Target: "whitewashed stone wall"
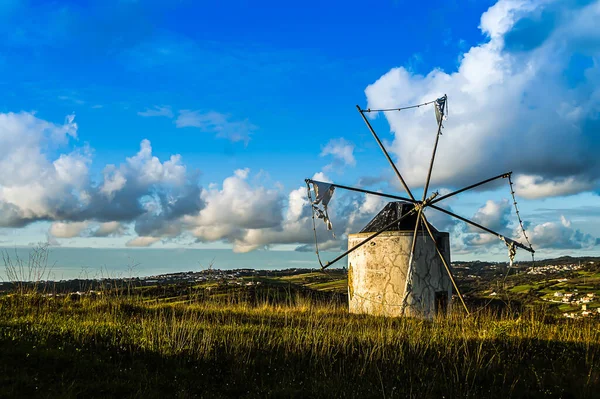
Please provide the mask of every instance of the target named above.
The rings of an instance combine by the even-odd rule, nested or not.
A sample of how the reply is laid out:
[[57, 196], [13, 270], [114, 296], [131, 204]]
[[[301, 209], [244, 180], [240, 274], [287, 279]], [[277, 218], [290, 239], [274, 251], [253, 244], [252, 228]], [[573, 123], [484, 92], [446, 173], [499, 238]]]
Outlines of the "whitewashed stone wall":
[[[413, 231], [392, 231], [383, 233], [371, 241], [349, 254], [348, 259], [348, 283], [349, 309], [351, 313], [363, 313], [393, 317], [402, 316], [402, 303], [413, 235]], [[452, 297], [452, 287], [450, 279], [436, 251], [434, 243], [426, 232], [417, 236], [417, 243], [413, 260], [413, 272], [412, 289], [409, 293], [404, 315], [431, 319], [435, 314], [435, 293], [446, 291], [449, 305]], [[440, 233], [436, 239], [448, 264], [450, 264], [450, 252], [449, 237], [447, 233]], [[347, 245], [352, 248], [373, 233], [350, 234]]]

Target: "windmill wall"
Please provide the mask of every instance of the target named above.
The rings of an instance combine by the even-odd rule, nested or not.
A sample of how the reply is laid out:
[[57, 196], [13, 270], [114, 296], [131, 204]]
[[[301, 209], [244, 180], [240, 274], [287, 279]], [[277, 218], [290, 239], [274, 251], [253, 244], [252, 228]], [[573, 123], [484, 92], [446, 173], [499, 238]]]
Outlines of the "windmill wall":
[[[349, 309], [351, 313], [362, 313], [395, 317], [402, 316], [402, 306], [413, 235], [413, 231], [389, 231], [381, 234], [366, 244], [350, 253], [348, 257], [348, 283]], [[412, 288], [409, 292], [404, 315], [425, 318], [433, 318], [437, 312], [448, 312], [452, 295], [452, 285], [449, 277], [430, 237], [426, 233], [418, 235], [413, 260], [413, 275]], [[447, 263], [450, 264], [450, 249], [448, 233], [438, 232], [436, 239]], [[349, 234], [348, 246], [353, 247], [369, 237], [372, 233]]]

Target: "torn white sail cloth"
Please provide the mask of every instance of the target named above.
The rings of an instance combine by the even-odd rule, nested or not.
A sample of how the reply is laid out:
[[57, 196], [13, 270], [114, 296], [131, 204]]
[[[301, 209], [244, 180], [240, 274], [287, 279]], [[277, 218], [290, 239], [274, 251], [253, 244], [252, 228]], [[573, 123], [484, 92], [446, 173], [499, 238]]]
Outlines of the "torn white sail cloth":
[[512, 268], [513, 266], [514, 259], [516, 255], [516, 247], [514, 241], [513, 241], [502, 236], [498, 237], [505, 243], [508, 249], [508, 254], [510, 262], [509, 263], [509, 268]]
[[446, 120], [447, 118], [447, 97], [446, 95], [437, 99], [435, 102], [435, 114], [438, 125], [440, 124], [442, 120]]
[[[312, 205], [319, 219], [323, 219], [327, 227], [327, 230], [334, 230], [330, 219], [328, 215], [327, 207], [335, 191], [335, 187], [331, 183], [318, 182], [312, 181], [313, 187], [315, 194], [315, 199]], [[323, 209], [321, 209], [317, 206], [322, 203]], [[334, 236], [335, 239], [335, 233]]]
[[313, 186], [315, 193], [315, 201], [313, 202], [316, 206], [317, 204], [322, 203], [325, 209], [330, 201], [332, 197], [335, 190], [335, 188], [331, 183], [317, 182], [313, 181]]

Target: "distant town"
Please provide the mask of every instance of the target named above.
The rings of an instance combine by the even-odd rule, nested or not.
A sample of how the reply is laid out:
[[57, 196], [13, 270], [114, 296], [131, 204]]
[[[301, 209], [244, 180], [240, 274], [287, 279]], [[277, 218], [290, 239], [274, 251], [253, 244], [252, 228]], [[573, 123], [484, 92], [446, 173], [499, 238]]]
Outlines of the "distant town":
[[[532, 266], [531, 262], [523, 262], [509, 267], [508, 263], [475, 261], [469, 262], [456, 261], [452, 263], [455, 276], [465, 297], [472, 300], [518, 301], [524, 304], [549, 305], [553, 313], [569, 319], [588, 318], [600, 318], [600, 258], [578, 258], [565, 257], [540, 262]], [[80, 297], [101, 295], [104, 290], [116, 288], [121, 289], [163, 287], [199, 287], [208, 291], [215, 289], [222, 290], [227, 288], [244, 289], [282, 281], [298, 283], [307, 279], [298, 277], [320, 274], [318, 269], [299, 268], [280, 270], [267, 270], [247, 269], [224, 270], [211, 268], [202, 270], [160, 274], [142, 277], [83, 279], [37, 282], [42, 287], [53, 288], [49, 290], [40, 289], [48, 295]], [[346, 269], [337, 269], [335, 279], [339, 280], [335, 285], [338, 294], [344, 295], [346, 291]], [[0, 284], [0, 292], [12, 290], [16, 283], [6, 282]], [[304, 288], [314, 289], [316, 287], [304, 284]]]

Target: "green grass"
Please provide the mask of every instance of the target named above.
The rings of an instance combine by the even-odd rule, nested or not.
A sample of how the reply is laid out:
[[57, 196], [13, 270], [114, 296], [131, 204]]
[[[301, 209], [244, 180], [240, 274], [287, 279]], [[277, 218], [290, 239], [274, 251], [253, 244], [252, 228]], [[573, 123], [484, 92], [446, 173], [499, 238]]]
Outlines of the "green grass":
[[558, 306], [558, 308], [560, 311], [561, 312], [570, 312], [582, 310], [580, 305], [575, 305], [568, 303], [563, 303]]
[[521, 285], [515, 286], [510, 289], [511, 292], [516, 293], [524, 293], [529, 291], [535, 288], [535, 285], [525, 284], [527, 285]]
[[549, 318], [541, 311], [512, 316], [480, 312], [467, 317], [459, 313], [432, 321], [384, 318], [349, 314], [345, 303], [332, 296], [330, 300], [294, 293], [280, 300], [268, 296], [263, 299], [241, 300], [234, 295], [175, 303], [143, 302], [146, 298], [111, 297], [107, 295], [95, 300], [48, 299], [37, 296], [5, 296], [0, 299], [0, 396], [12, 397], [328, 397], [502, 398], [513, 397], [595, 397], [600, 390], [600, 331], [598, 323], [591, 320], [559, 321]]
[[346, 292], [348, 287], [347, 280], [338, 280], [336, 281], [330, 281], [326, 282], [309, 284], [308, 287], [316, 290], [323, 291], [327, 291]]
[[319, 291], [330, 291], [340, 293], [345, 293], [347, 290], [347, 280], [346, 275], [337, 271], [326, 273], [317, 272], [305, 273], [287, 276], [265, 279], [265, 281], [274, 283], [283, 282], [295, 284]]

